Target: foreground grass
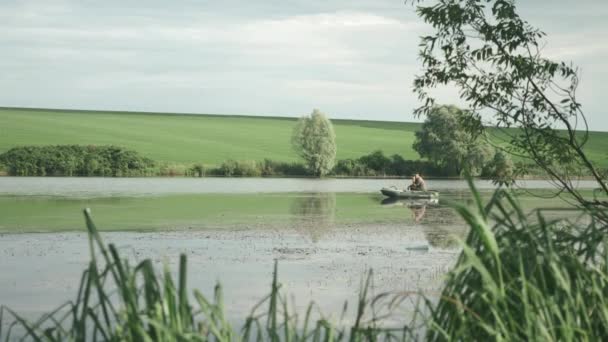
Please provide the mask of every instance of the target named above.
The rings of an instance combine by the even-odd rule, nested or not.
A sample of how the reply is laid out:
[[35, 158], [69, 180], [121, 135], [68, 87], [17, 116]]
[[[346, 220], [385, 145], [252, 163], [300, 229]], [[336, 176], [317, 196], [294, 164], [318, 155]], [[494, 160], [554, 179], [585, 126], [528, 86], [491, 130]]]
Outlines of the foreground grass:
[[541, 211], [535, 211], [531, 217], [525, 215], [519, 204], [509, 193], [497, 191], [485, 207], [478, 195], [476, 201], [478, 209], [473, 210], [455, 203], [455, 208], [472, 229], [463, 246], [463, 251], [455, 267], [449, 274], [438, 304], [431, 307], [427, 340], [440, 341], [455, 339], [461, 340], [534, 341], [587, 341], [606, 340], [608, 336], [608, 241], [608, 211], [592, 209], [582, 210], [570, 209], [579, 214], [572, 219], [547, 220]]
[[[546, 220], [539, 210], [531, 221], [513, 197], [505, 191], [497, 190], [486, 205], [474, 188], [474, 208], [454, 203], [454, 207], [471, 228], [456, 266], [448, 274], [444, 288], [438, 299], [428, 299], [424, 294], [398, 293], [369, 297], [371, 272], [361, 287], [354, 317], [348, 321], [331, 321], [311, 315], [315, 306], [311, 304], [303, 316], [294, 311], [281, 290], [276, 266], [269, 295], [261, 300], [244, 321], [242, 330], [236, 330], [227, 322], [220, 285], [209, 299], [197, 290], [190, 298], [187, 287], [187, 263], [185, 255], [181, 255], [176, 283], [168, 269], [161, 275], [157, 275], [150, 259], [133, 266], [121, 257], [114, 245], [105, 246], [87, 210], [85, 215], [89, 236], [91, 261], [83, 276], [76, 299], [34, 322], [29, 322], [8, 308], [0, 308], [0, 330], [4, 319], [13, 322], [0, 334], [6, 341], [17, 335], [33, 340], [59, 341], [70, 340], [149, 341], [343, 341], [429, 340], [536, 341], [595, 341], [608, 340], [608, 212], [588, 209], [574, 220]], [[421, 299], [411, 320], [395, 314], [399, 304], [413, 297]], [[387, 303], [388, 313], [378, 314], [377, 303]]]

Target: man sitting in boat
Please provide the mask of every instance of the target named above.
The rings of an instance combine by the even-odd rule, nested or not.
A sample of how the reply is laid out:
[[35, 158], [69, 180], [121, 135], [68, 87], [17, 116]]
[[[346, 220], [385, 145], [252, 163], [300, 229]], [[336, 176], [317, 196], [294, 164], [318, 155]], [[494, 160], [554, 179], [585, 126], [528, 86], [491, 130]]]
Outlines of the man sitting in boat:
[[407, 185], [407, 190], [413, 190], [413, 188], [415, 188], [416, 179], [414, 175], [411, 180], [412, 181], [410, 185], [408, 187]]
[[426, 191], [426, 186], [425, 182], [422, 178], [417, 172], [414, 177], [412, 179], [412, 184], [408, 186], [408, 190], [415, 191]]

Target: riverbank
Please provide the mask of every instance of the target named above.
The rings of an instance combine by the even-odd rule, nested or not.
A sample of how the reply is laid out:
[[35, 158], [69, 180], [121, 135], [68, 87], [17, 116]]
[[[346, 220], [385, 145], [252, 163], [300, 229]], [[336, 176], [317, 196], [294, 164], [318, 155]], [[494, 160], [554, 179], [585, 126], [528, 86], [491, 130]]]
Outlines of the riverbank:
[[[164, 176], [148, 176], [118, 177], [100, 177], [107, 179], [132, 179], [136, 178], [159, 179], [179, 179], [183, 178], [190, 179], [204, 178], [209, 179], [257, 179], [261, 178], [266, 179], [298, 179], [319, 180], [321, 178], [310, 176], [253, 176], [249, 177], [245, 176], [204, 176], [204, 177], [177, 175], [168, 175]], [[320, 180], [401, 180], [410, 181], [412, 177], [408, 176], [326, 176]], [[530, 175], [514, 179], [515, 183], [529, 181], [549, 182], [548, 178], [541, 176]], [[425, 176], [424, 179], [430, 181], [459, 181], [464, 182], [466, 178], [460, 177], [441, 177]], [[595, 178], [591, 176], [578, 176], [574, 179], [591, 183], [596, 183]], [[64, 176], [28, 176], [25, 178], [67, 178]], [[13, 178], [23, 178], [26, 176], [11, 176], [4, 172], [0, 172], [0, 177]], [[492, 182], [492, 179], [477, 177], [477, 181]], [[69, 178], [100, 178], [98, 177], [81, 177], [75, 176]]]

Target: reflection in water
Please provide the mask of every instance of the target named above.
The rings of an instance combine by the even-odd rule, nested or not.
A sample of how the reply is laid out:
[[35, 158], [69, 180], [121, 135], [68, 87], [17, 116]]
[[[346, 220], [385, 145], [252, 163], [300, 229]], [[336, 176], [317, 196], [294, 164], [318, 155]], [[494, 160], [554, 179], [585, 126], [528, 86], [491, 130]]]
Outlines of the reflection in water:
[[438, 205], [439, 201], [435, 198], [431, 199], [408, 199], [392, 198], [388, 197], [381, 200], [381, 204], [385, 206], [405, 206], [409, 207], [411, 206], [432, 205]]
[[424, 215], [426, 211], [426, 205], [421, 205], [423, 206], [417, 206], [415, 207], [413, 206], [409, 208], [412, 210], [414, 221], [416, 224], [420, 223], [420, 222], [424, 216]]
[[430, 245], [436, 248], [440, 248], [445, 249], [457, 247], [457, 243], [458, 239], [464, 239], [468, 230], [467, 227], [453, 208], [441, 205], [427, 211], [427, 217], [423, 222], [422, 227], [424, 231], [424, 234]]
[[[432, 247], [445, 249], [457, 247], [457, 239], [464, 239], [467, 229], [463, 222], [454, 210], [450, 207], [440, 204], [437, 199], [415, 200], [411, 200], [391, 198], [384, 198], [381, 203], [384, 206], [398, 206], [406, 208], [410, 210], [413, 223], [421, 227], [427, 240]], [[462, 200], [468, 200], [469, 198], [463, 198]]]
[[382, 200], [381, 204], [385, 206], [403, 206], [408, 208], [411, 210], [414, 223], [419, 224], [425, 216], [427, 206], [434, 206], [438, 205], [438, 199], [408, 199], [386, 198]]
[[336, 202], [335, 193], [311, 193], [304, 194], [295, 198], [291, 206], [291, 213], [294, 220], [296, 221], [294, 225], [302, 235], [309, 236], [312, 242], [317, 242], [325, 231], [329, 230], [334, 226], [336, 206]]

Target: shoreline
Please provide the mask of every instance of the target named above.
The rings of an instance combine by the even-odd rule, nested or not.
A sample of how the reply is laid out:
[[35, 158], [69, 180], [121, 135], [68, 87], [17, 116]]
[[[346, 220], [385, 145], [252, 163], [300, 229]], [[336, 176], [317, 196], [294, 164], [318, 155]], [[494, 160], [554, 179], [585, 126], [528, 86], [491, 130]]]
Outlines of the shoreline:
[[[21, 176], [9, 175], [5, 172], [0, 172], [0, 177], [5, 178], [69, 178], [92, 179], [96, 178], [111, 179], [135, 179], [139, 178], [152, 179], [195, 179], [199, 178], [206, 179], [305, 179], [320, 180], [343, 179], [381, 180], [386, 179], [411, 179], [412, 176], [330, 176], [319, 178], [320, 177], [301, 175], [303, 176], [228, 176], [214, 175], [198, 177], [199, 176], [175, 175], [132, 176], [122, 176], [118, 177], [110, 176], [70, 176], [66, 175], [40, 176]], [[528, 180], [541, 181], [551, 181], [551, 179], [546, 177], [530, 175], [524, 177], [516, 178], [515, 181], [524, 181]], [[445, 177], [425, 176], [425, 180], [441, 180], [466, 181], [466, 177]], [[595, 181], [594, 176], [577, 176], [576, 180], [589, 181]], [[472, 177], [473, 180], [492, 181], [492, 178], [480, 177]]]

